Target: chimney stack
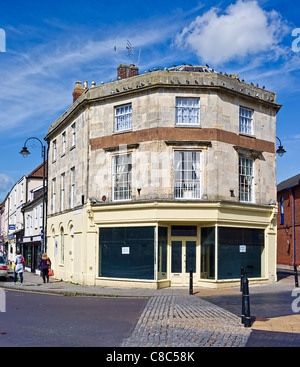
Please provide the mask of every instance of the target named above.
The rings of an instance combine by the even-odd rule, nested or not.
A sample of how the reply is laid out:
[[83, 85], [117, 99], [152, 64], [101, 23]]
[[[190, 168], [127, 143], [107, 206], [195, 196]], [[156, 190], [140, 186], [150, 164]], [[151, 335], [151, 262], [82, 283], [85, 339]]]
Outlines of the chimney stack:
[[86, 89], [82, 89], [82, 85], [81, 81], [77, 81], [75, 85], [75, 88], [72, 94], [73, 96], [73, 103], [78, 99], [85, 90]]
[[117, 80], [129, 78], [138, 75], [139, 68], [132, 64], [128, 66], [129, 65], [125, 65], [121, 64], [117, 69]]

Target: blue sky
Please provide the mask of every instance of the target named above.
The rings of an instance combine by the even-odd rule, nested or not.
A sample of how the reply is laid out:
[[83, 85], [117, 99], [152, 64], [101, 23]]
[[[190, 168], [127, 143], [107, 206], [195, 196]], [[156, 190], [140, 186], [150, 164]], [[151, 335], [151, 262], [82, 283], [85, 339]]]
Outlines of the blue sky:
[[[299, 2], [259, 0], [255, 1], [178, 1], [117, 1], [85, 0], [59, 1], [17, 0], [10, 2], [0, 0], [0, 28], [6, 32], [6, 52], [0, 52], [1, 95], [0, 100], [0, 201], [4, 199], [6, 194], [17, 180], [28, 174], [42, 162], [40, 144], [32, 139], [36, 147], [29, 147], [31, 154], [26, 160], [19, 153], [27, 137], [36, 137], [43, 141], [49, 127], [72, 103], [72, 92], [77, 80], [100, 83], [116, 77], [116, 68], [121, 63], [139, 63], [140, 72], [156, 67], [170, 67], [174, 64], [189, 63], [202, 65], [207, 63], [218, 72], [237, 73], [247, 82], [261, 85], [277, 93], [277, 102], [283, 106], [277, 117], [277, 134], [287, 152], [282, 158], [277, 157], [277, 177], [278, 183], [299, 173], [300, 143], [300, 126], [298, 116], [298, 108], [300, 100], [300, 52], [292, 47], [292, 43], [298, 39], [291, 32], [300, 26], [300, 13]], [[134, 48], [134, 55], [129, 57], [125, 49], [128, 39]], [[115, 53], [114, 46], [119, 50]]]

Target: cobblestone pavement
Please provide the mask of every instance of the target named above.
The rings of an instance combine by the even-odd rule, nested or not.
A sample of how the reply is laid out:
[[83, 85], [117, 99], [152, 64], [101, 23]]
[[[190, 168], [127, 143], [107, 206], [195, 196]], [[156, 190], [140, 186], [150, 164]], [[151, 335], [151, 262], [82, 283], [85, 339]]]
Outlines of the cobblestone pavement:
[[130, 338], [124, 342], [123, 347], [228, 347], [244, 347], [250, 335], [251, 329], [243, 326], [239, 317], [211, 303], [197, 297], [180, 295], [173, 295], [171, 296], [153, 296], [148, 302]]

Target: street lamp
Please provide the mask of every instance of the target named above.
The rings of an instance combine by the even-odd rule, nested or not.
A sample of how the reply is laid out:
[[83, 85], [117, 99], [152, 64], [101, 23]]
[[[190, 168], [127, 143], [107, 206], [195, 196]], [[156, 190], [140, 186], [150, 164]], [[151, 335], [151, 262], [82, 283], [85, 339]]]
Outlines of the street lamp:
[[45, 230], [45, 199], [46, 193], [45, 180], [45, 147], [41, 141], [41, 140], [35, 137], [30, 137], [25, 141], [24, 146], [20, 152], [19, 152], [25, 159], [30, 153], [26, 145], [29, 140], [34, 139], [38, 141], [41, 145], [42, 150], [43, 166], [43, 196], [42, 205], [43, 209], [42, 220], [42, 248], [43, 252], [46, 252]]
[[277, 155], [278, 154], [281, 158], [285, 152], [286, 154], [286, 152], [282, 145], [281, 141], [277, 136], [276, 139], [278, 139], [280, 144], [277, 150], [276, 151]]

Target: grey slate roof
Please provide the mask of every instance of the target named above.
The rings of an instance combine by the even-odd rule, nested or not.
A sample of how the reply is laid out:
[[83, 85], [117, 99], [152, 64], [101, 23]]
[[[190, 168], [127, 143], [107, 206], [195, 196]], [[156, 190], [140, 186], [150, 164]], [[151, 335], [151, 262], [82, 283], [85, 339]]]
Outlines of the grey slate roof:
[[298, 174], [282, 182], [277, 185], [277, 191], [279, 192], [296, 186], [300, 185], [300, 174]]

